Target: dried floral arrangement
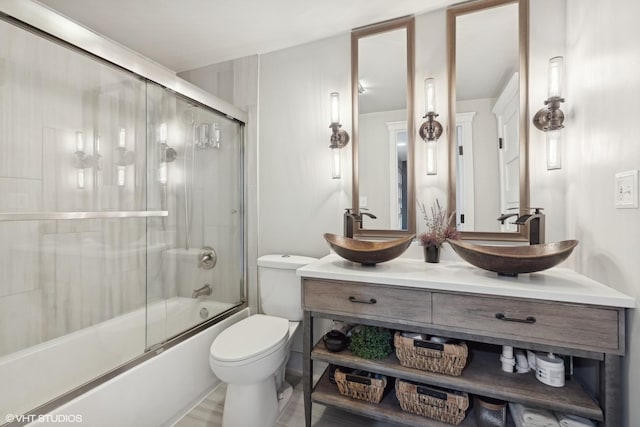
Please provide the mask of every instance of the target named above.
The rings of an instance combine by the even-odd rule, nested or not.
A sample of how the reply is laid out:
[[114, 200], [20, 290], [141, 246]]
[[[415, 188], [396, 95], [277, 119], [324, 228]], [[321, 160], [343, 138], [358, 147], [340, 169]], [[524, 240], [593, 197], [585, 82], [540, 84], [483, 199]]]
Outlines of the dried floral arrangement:
[[437, 198], [435, 203], [431, 208], [429, 213], [424, 204], [418, 202], [419, 208], [423, 215], [424, 220], [427, 227], [427, 231], [419, 234], [418, 238], [422, 246], [432, 246], [441, 247], [444, 242], [448, 239], [457, 239], [460, 237], [459, 233], [456, 229], [454, 219], [455, 213], [448, 214], [446, 209], [442, 208]]

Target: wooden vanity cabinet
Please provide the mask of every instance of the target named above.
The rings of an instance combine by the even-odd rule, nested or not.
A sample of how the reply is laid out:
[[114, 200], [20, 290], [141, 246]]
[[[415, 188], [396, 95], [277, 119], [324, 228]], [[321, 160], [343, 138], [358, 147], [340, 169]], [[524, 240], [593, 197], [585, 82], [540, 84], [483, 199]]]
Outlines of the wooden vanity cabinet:
[[[583, 416], [600, 422], [603, 427], [619, 427], [621, 423], [620, 364], [624, 349], [625, 309], [621, 308], [424, 289], [419, 288], [303, 277], [304, 339], [304, 397], [306, 426], [311, 427], [311, 401], [334, 406], [374, 418], [411, 426], [442, 426], [449, 425], [401, 411], [392, 390], [378, 406], [341, 396], [334, 385], [328, 382], [326, 371], [314, 387], [313, 360], [376, 372], [385, 375], [454, 389], [476, 394]], [[366, 324], [461, 339], [466, 341], [551, 352], [596, 360], [599, 368], [599, 392], [598, 401], [589, 395], [577, 381], [569, 379], [563, 388], [548, 387], [536, 380], [533, 374], [510, 374], [502, 371], [497, 355], [480, 351], [474, 354], [461, 376], [455, 377], [402, 367], [394, 354], [381, 361], [364, 360], [347, 352], [330, 353], [319, 338], [312, 336], [314, 318], [341, 320], [356, 324]], [[467, 417], [462, 426], [474, 426], [473, 417]]]

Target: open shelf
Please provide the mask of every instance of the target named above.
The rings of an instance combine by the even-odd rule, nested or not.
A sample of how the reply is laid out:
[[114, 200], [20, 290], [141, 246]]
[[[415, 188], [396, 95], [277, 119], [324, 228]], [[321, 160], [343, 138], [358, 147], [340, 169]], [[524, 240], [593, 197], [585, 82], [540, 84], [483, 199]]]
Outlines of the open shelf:
[[[508, 373], [501, 370], [497, 353], [472, 349], [470, 360], [460, 376], [456, 377], [419, 370], [402, 366], [394, 353], [384, 360], [368, 360], [356, 356], [347, 350], [337, 353], [329, 352], [321, 341], [313, 348], [311, 359], [346, 367], [357, 368], [385, 375], [458, 390], [480, 395], [576, 415], [599, 421], [603, 421], [603, 410], [575, 380], [567, 380], [564, 387], [556, 388], [548, 386], [538, 381], [533, 373], [522, 374]], [[373, 417], [383, 409], [382, 403], [368, 410], [367, 415]], [[323, 392], [320, 396], [313, 396], [314, 400], [322, 398], [331, 400], [331, 402], [321, 402], [341, 406], [333, 401], [336, 397], [325, 397]], [[362, 405], [371, 405], [365, 402], [357, 402]], [[332, 388], [336, 393], [335, 386], [329, 383]], [[352, 400], [337, 394], [343, 399]], [[418, 418], [424, 423], [424, 417]]]
[[[351, 412], [359, 414], [375, 419], [409, 426], [420, 427], [451, 427], [452, 424], [445, 423], [414, 414], [402, 411], [402, 410], [393, 390], [389, 390], [379, 404], [375, 404], [355, 399], [341, 395], [338, 390], [336, 385], [331, 383], [329, 379], [328, 370], [326, 370], [316, 385], [312, 393], [312, 401], [336, 407]], [[466, 427], [476, 427], [472, 411], [469, 411], [465, 419], [459, 426]]]

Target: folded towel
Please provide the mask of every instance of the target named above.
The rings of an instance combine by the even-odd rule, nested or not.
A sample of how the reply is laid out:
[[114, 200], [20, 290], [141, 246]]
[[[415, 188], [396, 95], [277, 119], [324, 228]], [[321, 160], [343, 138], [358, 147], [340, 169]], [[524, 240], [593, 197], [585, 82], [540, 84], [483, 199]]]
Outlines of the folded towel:
[[523, 409], [523, 419], [526, 425], [534, 426], [547, 427], [558, 427], [559, 425], [556, 417], [551, 411], [542, 409], [528, 407], [524, 406]]
[[508, 403], [513, 417], [518, 427], [560, 427], [556, 417], [552, 412], [547, 410], [527, 407], [523, 405], [515, 403]]
[[592, 421], [588, 419], [579, 416], [568, 414], [555, 413], [561, 427], [596, 427], [596, 424]]

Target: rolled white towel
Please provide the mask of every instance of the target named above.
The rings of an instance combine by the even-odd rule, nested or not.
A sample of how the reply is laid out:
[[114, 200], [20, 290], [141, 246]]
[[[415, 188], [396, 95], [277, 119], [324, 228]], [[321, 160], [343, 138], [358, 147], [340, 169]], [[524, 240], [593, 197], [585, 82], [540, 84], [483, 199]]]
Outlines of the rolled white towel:
[[586, 418], [570, 414], [566, 414], [556, 413], [556, 417], [558, 418], [559, 423], [561, 427], [596, 427], [596, 425], [593, 421]]
[[534, 408], [527, 407], [517, 403], [508, 403], [513, 417], [519, 427], [560, 427], [555, 415], [550, 411]]

